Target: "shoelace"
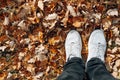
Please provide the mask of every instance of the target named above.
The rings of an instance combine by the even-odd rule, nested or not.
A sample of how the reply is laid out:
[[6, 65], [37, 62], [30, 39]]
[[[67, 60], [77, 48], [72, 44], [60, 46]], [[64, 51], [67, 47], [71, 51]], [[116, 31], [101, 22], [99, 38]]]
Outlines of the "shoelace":
[[76, 43], [72, 42], [70, 48], [70, 54], [68, 59], [69, 59], [73, 56], [76, 56], [74, 55], [73, 54], [73, 49], [72, 49], [74, 44]]
[[97, 57], [99, 58], [103, 58], [105, 56], [101, 56], [104, 54], [104, 48], [105, 46], [103, 44], [99, 43], [98, 44], [96, 48]]
[[[74, 45], [77, 45], [76, 43], [72, 42], [70, 47], [70, 54], [68, 59], [71, 59], [71, 57], [75, 57], [76, 55], [74, 54], [75, 52], [74, 52], [75, 50], [73, 50], [73, 47], [75, 47]], [[79, 45], [79, 44], [78, 44]], [[77, 47], [76, 47], [77, 48]]]

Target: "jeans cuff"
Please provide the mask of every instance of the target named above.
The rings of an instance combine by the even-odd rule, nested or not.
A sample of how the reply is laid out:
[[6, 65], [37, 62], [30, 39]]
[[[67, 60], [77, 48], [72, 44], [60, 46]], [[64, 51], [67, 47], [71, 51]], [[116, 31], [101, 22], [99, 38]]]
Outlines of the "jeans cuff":
[[[84, 61], [80, 58], [78, 57], [74, 57], [70, 59], [65, 63], [64, 68], [64, 69], [68, 67], [69, 67], [70, 64], [75, 63], [79, 65], [84, 65]], [[74, 66], [74, 65], [73, 64], [73, 66]]]

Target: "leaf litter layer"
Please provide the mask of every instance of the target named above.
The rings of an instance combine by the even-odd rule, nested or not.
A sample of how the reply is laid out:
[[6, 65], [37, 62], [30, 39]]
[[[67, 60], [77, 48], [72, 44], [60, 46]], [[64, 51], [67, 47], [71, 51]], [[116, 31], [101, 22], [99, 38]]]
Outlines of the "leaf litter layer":
[[107, 68], [115, 78], [120, 79], [120, 0], [65, 0], [1, 0], [0, 3], [0, 80], [51, 80], [55, 80], [58, 75], [63, 71], [63, 66], [65, 63], [65, 52], [64, 45], [66, 36], [69, 31], [73, 29], [77, 30], [81, 35], [83, 43], [83, 47], [82, 54], [84, 60], [86, 61], [88, 52], [88, 41], [90, 34], [93, 30], [97, 28], [102, 29], [104, 30], [107, 43], [106, 58], [106, 64]]

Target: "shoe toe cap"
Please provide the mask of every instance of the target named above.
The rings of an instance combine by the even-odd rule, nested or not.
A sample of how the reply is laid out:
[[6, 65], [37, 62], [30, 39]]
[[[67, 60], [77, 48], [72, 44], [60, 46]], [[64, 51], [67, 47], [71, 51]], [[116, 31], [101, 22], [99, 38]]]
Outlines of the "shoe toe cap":
[[91, 43], [91, 42], [94, 43], [98, 43], [105, 44], [106, 46], [106, 42], [104, 34], [102, 30], [97, 30], [93, 31], [90, 37], [90, 41], [89, 43]]

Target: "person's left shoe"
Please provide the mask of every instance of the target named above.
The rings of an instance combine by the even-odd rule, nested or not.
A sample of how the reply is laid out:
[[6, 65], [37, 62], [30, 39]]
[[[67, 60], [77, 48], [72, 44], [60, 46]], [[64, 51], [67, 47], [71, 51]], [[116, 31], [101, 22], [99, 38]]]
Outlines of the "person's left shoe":
[[105, 56], [106, 46], [106, 41], [103, 30], [98, 30], [100, 29], [96, 30], [95, 30], [91, 33], [88, 44], [88, 55], [87, 62], [93, 58], [98, 58], [102, 60], [100, 61], [106, 62], [104, 60]]
[[72, 30], [68, 33], [65, 43], [66, 57], [66, 62], [72, 58], [74, 57], [83, 58], [81, 57], [82, 43], [81, 38], [78, 32], [74, 30]]

